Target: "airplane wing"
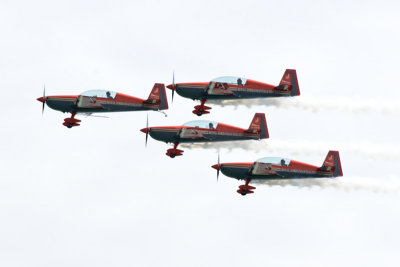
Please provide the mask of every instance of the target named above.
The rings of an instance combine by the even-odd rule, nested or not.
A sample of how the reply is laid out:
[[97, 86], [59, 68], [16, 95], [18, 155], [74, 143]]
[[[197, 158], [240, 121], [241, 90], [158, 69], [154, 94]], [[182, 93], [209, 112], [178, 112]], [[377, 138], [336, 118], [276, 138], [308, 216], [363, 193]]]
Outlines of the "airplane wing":
[[86, 117], [91, 117], [106, 118], [110, 118], [107, 116], [97, 115], [93, 115], [93, 113], [80, 113], [77, 115], [82, 115]]

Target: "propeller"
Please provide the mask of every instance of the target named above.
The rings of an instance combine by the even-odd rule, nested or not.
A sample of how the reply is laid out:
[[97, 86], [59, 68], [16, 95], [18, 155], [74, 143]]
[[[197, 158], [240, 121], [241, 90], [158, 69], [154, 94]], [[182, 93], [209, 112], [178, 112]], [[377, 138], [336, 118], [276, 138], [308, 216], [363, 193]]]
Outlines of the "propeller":
[[218, 181], [220, 170], [222, 166], [220, 163], [220, 156], [218, 152], [218, 163], [211, 166], [213, 168], [217, 170], [217, 183]]
[[147, 113], [146, 125], [146, 129], [147, 129], [146, 133], [145, 142], [145, 147], [147, 147], [148, 135], [148, 115]]
[[46, 100], [45, 89], [45, 85], [44, 83], [43, 97], [42, 112], [43, 115], [44, 111]]
[[173, 86], [172, 93], [172, 101], [173, 103], [175, 88], [175, 84], [174, 71], [173, 72], [173, 77], [172, 82]]
[[218, 162], [217, 177], [217, 183], [218, 181], [220, 170], [220, 156], [218, 152]]

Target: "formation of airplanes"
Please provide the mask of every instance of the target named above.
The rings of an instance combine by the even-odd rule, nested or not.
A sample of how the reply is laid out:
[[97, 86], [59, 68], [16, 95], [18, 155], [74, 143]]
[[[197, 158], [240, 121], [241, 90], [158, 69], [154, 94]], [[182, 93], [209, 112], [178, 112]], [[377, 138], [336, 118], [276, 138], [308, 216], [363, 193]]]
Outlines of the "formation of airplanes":
[[[173, 76], [173, 83], [166, 87], [172, 91], [172, 100], [175, 91], [182, 97], [200, 101], [201, 105], [196, 105], [192, 113], [198, 116], [210, 113], [211, 107], [205, 106], [207, 100], [221, 101], [226, 100], [264, 98], [288, 97], [299, 96], [300, 92], [296, 70], [287, 68], [280, 82], [277, 86], [241, 77], [229, 76], [216, 78], [208, 82], [175, 83]], [[108, 90], [90, 90], [77, 95], [64, 95], [46, 96], [44, 88], [42, 97], [36, 99], [42, 103], [42, 113], [46, 105], [55, 110], [65, 113], [71, 113], [71, 117], [65, 118], [63, 124], [68, 128], [79, 126], [82, 121], [74, 117], [81, 114], [136, 111], [162, 111], [168, 109], [165, 85], [160, 83], [155, 83], [147, 99], [143, 99], [125, 94]], [[238, 193], [242, 195], [254, 193], [255, 187], [248, 184], [254, 180], [301, 179], [338, 177], [343, 175], [338, 151], [329, 151], [323, 165], [319, 167], [293, 160], [277, 157], [265, 157], [254, 162], [236, 163], [220, 163], [218, 158], [218, 163], [212, 166], [217, 172], [217, 179], [220, 172], [229, 177], [245, 181], [244, 185], [239, 186]], [[141, 131], [146, 134], [146, 145], [149, 135], [156, 140], [173, 144], [173, 148], [167, 150], [166, 155], [172, 158], [183, 155], [184, 150], [178, 149], [178, 145], [182, 143], [223, 142], [267, 139], [269, 136], [266, 118], [264, 113], [256, 113], [247, 129], [213, 121], [203, 120], [190, 121], [180, 126], [155, 126], [149, 127], [148, 123]]]

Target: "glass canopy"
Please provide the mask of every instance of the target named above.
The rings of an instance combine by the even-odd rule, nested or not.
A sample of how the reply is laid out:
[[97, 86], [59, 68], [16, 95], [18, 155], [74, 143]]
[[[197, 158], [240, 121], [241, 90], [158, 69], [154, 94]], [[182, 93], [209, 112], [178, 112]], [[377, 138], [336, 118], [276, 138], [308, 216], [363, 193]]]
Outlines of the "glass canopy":
[[266, 163], [276, 165], [287, 166], [289, 165], [291, 160], [287, 158], [275, 157], [266, 157], [256, 160], [257, 163]]
[[216, 129], [218, 124], [218, 122], [209, 121], [205, 120], [194, 120], [196, 121], [191, 121], [184, 124], [184, 126], [199, 128], [212, 129]]
[[117, 93], [112, 91], [106, 90], [88, 90], [90, 91], [86, 91], [80, 94], [83, 96], [93, 97], [104, 98], [111, 98], [111, 99], [115, 98], [116, 94]]
[[245, 85], [247, 80], [246, 78], [233, 76], [223, 76], [225, 77], [220, 77], [216, 78], [211, 81], [212, 82], [226, 83], [234, 85]]

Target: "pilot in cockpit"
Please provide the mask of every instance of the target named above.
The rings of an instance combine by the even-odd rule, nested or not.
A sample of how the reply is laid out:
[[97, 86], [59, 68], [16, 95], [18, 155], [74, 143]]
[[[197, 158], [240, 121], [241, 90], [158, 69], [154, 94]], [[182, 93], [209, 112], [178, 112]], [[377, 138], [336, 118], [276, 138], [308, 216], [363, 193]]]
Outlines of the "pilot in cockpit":
[[209, 125], [209, 129], [214, 129], [213, 123], [210, 122]]
[[286, 166], [286, 163], [284, 159], [281, 159], [281, 164], [282, 166]]
[[237, 79], [237, 83], [239, 86], [243, 86], [242, 79], [240, 78]]
[[111, 97], [112, 99], [111, 94], [108, 90], [106, 93], [107, 98], [109, 98], [110, 99]]

